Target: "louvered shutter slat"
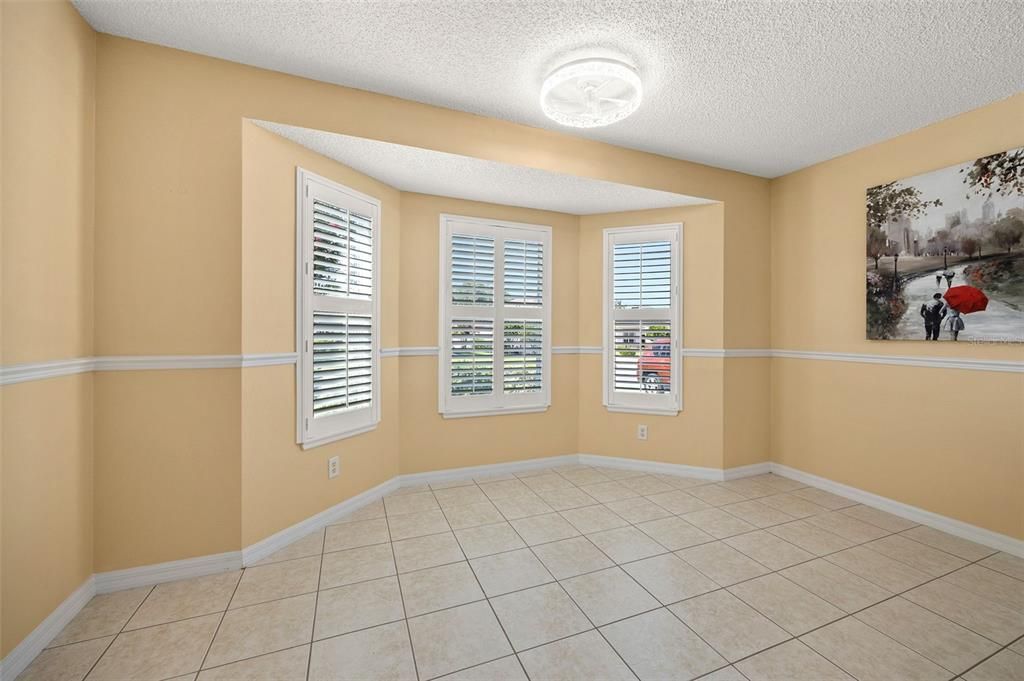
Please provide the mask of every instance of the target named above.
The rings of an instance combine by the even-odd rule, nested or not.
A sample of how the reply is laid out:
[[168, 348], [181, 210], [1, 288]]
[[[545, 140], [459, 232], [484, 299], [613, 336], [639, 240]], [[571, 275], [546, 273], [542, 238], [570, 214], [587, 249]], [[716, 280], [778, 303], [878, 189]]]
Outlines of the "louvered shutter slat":
[[313, 250], [312, 273], [314, 294], [325, 296], [369, 300], [372, 296], [373, 237], [372, 222], [370, 218], [313, 198]]
[[370, 316], [321, 312], [314, 312], [312, 353], [313, 365], [313, 417], [317, 418], [337, 414], [353, 408], [369, 406], [372, 400], [372, 343], [371, 326], [372, 320]]
[[[313, 374], [313, 418], [335, 415], [351, 409], [370, 406], [372, 402], [373, 348], [372, 320], [370, 316], [314, 311], [312, 352]], [[314, 294], [344, 299], [371, 300], [373, 292], [373, 219], [313, 198], [313, 245], [312, 276]]]
[[546, 309], [548, 256], [550, 245], [550, 228], [445, 216], [442, 221], [446, 291], [441, 301], [446, 346], [441, 353], [445, 361], [440, 366], [440, 380], [446, 386], [441, 398], [441, 409], [443, 414], [472, 415], [530, 410], [546, 407], [549, 402], [547, 379], [550, 370], [548, 332], [550, 318]]
[[681, 225], [656, 225], [651, 227], [610, 229], [605, 231], [606, 260], [604, 269], [606, 310], [604, 386], [606, 407], [612, 410], [673, 414], [680, 410], [682, 377], [678, 338], [680, 313], [679, 300]]
[[451, 323], [451, 395], [474, 395], [489, 394], [493, 392], [494, 339], [494, 323], [492, 319], [453, 319]]
[[505, 320], [504, 327], [503, 386], [506, 393], [538, 392], [542, 390], [543, 346], [543, 322], [539, 320]]
[[455, 234], [451, 237], [450, 268], [452, 305], [474, 305], [489, 306], [494, 304], [495, 243], [492, 237], [475, 235]]
[[613, 388], [617, 391], [628, 392], [667, 392], [671, 390], [672, 379], [671, 324], [669, 320], [620, 320], [614, 322]]
[[504, 301], [507, 305], [539, 307], [543, 305], [543, 243], [538, 241], [516, 240], [505, 240], [504, 245], [503, 270], [503, 291]]
[[651, 241], [652, 242], [616, 244], [613, 250], [613, 297], [615, 307], [636, 309], [671, 308], [672, 287], [671, 274], [671, 258], [672, 244], [668, 241]]
[[305, 449], [370, 430], [379, 421], [377, 307], [375, 303], [378, 260], [380, 202], [299, 168], [300, 183], [296, 198], [302, 204], [297, 273], [301, 288], [299, 322], [301, 330], [297, 387], [297, 438]]
[[313, 345], [313, 406], [314, 418], [333, 414], [343, 410], [366, 404], [369, 399], [359, 395], [355, 387], [361, 381], [360, 377], [371, 373], [369, 353], [361, 351], [361, 346], [368, 346], [370, 317], [364, 316], [327, 313], [314, 314]]

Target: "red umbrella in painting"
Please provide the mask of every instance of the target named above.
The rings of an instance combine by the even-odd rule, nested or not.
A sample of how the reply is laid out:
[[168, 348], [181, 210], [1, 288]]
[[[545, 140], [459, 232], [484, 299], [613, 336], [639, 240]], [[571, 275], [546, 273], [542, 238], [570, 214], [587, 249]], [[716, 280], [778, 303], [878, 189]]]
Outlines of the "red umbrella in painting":
[[979, 311], [984, 311], [988, 303], [988, 298], [981, 290], [976, 287], [965, 285], [948, 288], [944, 295], [947, 304], [953, 309], [963, 314], [967, 314]]

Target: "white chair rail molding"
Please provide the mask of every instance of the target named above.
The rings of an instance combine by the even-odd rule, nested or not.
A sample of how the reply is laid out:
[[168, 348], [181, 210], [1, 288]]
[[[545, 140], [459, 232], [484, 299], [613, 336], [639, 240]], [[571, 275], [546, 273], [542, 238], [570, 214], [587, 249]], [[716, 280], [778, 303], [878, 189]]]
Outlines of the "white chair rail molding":
[[544, 3], [101, 0], [0, 1], [0, 681], [433, 680], [750, 679], [1019, 680], [1024, 660], [1024, 65], [1020, 4], [1003, 0], [714, 3], [682, 1]]

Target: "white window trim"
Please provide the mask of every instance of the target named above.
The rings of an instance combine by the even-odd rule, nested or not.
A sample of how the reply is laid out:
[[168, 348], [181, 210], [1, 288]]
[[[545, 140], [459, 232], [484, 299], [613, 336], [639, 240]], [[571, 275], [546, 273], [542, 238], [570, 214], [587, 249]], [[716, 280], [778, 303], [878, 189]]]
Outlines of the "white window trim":
[[[295, 366], [296, 388], [296, 442], [305, 450], [371, 431], [377, 428], [381, 418], [380, 345], [380, 264], [383, 245], [382, 208], [380, 200], [347, 187], [297, 166], [296, 171], [296, 227], [295, 266], [296, 282], [295, 327], [297, 360]], [[307, 233], [306, 212], [309, 207], [307, 188], [310, 183], [317, 183], [372, 205], [375, 212], [373, 219], [373, 242], [371, 316], [372, 339], [371, 346], [371, 405], [366, 416], [351, 425], [338, 428], [319, 436], [307, 434], [304, 427], [306, 418], [313, 419], [312, 413], [306, 414], [306, 372], [312, 359], [312, 350], [306, 343], [306, 323], [313, 315], [312, 289], [306, 287], [306, 268], [311, 267], [312, 237]]]
[[[683, 225], [679, 223], [671, 223], [603, 229], [602, 362], [602, 379], [603, 405], [611, 412], [677, 416], [682, 409], [682, 392], [683, 286]], [[611, 377], [614, 346], [614, 316], [611, 308], [613, 280], [611, 253], [615, 243], [651, 241], [664, 239], [672, 240], [672, 266], [673, 286], [670, 310], [671, 328], [671, 389], [668, 395], [626, 395], [614, 392]]]
[[[552, 228], [548, 226], [446, 214], [440, 214], [439, 260], [438, 355], [438, 411], [445, 419], [511, 414], [536, 413], [547, 411], [551, 404], [551, 362], [552, 352], [551, 303], [552, 299], [551, 272], [553, 257]], [[544, 247], [542, 309], [541, 319], [543, 323], [542, 356], [542, 390], [538, 393], [517, 396], [519, 404], [493, 404], [499, 394], [504, 398], [498, 358], [503, 355], [504, 329], [495, 324], [494, 349], [495, 360], [494, 373], [495, 394], [490, 395], [492, 404], [482, 407], [477, 396], [452, 396], [450, 380], [451, 344], [449, 338], [451, 327], [450, 320], [456, 307], [451, 304], [451, 292], [448, 261], [450, 249], [451, 228], [454, 223], [469, 223], [481, 228], [496, 228], [521, 231], [520, 238], [543, 241]], [[503, 259], [495, 248], [495, 319], [499, 303], [503, 308]]]

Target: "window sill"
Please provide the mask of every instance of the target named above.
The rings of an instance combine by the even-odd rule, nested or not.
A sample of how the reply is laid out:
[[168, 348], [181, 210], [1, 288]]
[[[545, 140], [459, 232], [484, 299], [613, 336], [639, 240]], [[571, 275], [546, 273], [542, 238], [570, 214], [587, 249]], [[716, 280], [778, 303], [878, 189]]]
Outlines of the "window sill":
[[352, 437], [372, 431], [377, 428], [379, 421], [369, 425], [324, 436], [308, 440], [300, 443], [303, 450], [308, 450], [334, 442]]
[[664, 409], [648, 407], [636, 407], [609, 405], [605, 404], [606, 411], [620, 413], [643, 414], [669, 416], [676, 416], [681, 412], [681, 408], [672, 408]]
[[448, 419], [466, 418], [503, 415], [512, 414], [520, 414], [539, 413], [547, 411], [550, 405], [542, 405], [544, 406], [504, 408], [499, 408], [469, 411], [454, 411], [440, 412], [443, 418]]

